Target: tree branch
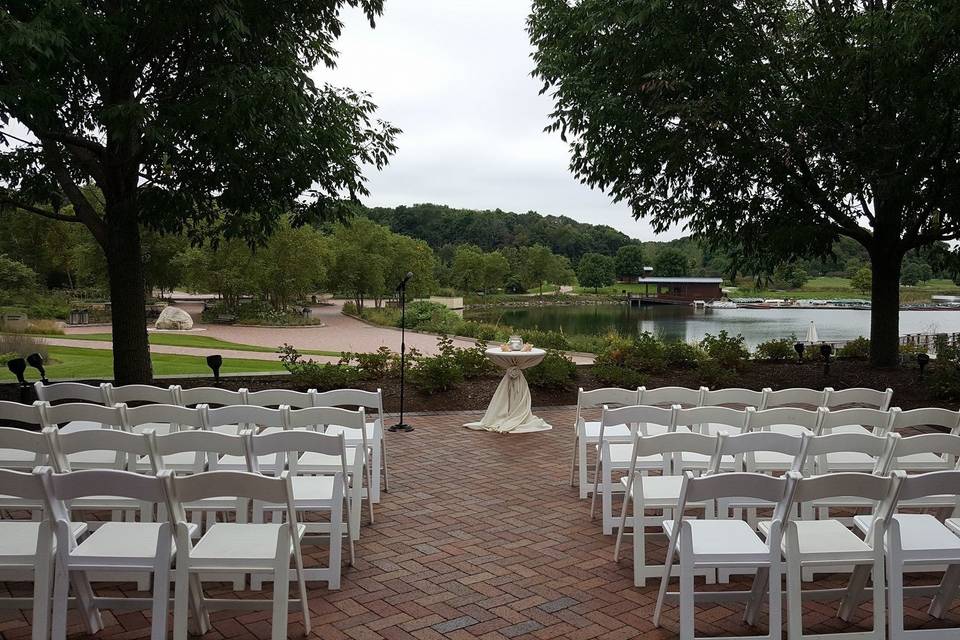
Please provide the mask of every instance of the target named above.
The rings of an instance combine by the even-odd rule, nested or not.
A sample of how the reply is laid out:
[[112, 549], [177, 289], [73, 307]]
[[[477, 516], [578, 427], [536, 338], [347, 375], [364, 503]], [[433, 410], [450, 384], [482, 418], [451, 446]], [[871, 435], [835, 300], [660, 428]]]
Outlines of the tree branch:
[[76, 216], [68, 215], [46, 210], [41, 208], [12, 198], [8, 196], [0, 196], [0, 204], [6, 204], [25, 211], [31, 213], [53, 220], [68, 222], [83, 222]]
[[41, 138], [47, 138], [62, 143], [67, 146], [85, 149], [95, 154], [99, 157], [103, 155], [106, 151], [105, 147], [97, 142], [81, 136], [64, 132], [47, 131], [37, 132], [37, 136]]
[[107, 249], [107, 229], [104, 221], [93, 208], [83, 193], [73, 180], [60, 153], [60, 149], [55, 144], [44, 144], [43, 147], [47, 162], [61, 188], [74, 206], [74, 210], [78, 219], [86, 225], [103, 249]]

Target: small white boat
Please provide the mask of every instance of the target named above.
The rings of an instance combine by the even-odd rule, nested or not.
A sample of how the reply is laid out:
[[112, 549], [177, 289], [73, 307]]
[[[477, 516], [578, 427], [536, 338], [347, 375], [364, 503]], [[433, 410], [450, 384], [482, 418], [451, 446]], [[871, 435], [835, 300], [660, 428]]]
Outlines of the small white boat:
[[739, 307], [736, 303], [729, 300], [718, 300], [707, 303], [707, 308], [718, 309], [735, 309]]

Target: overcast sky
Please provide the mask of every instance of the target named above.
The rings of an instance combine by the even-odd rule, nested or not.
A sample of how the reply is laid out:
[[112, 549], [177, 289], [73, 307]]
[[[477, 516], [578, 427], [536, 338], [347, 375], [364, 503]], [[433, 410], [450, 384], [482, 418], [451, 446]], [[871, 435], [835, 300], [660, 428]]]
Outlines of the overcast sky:
[[382, 173], [368, 171], [371, 194], [366, 204], [387, 206], [431, 202], [458, 207], [566, 215], [581, 221], [612, 226], [638, 239], [671, 239], [680, 233], [655, 236], [646, 221], [635, 221], [625, 205], [613, 205], [609, 196], [580, 184], [568, 171], [568, 150], [557, 134], [543, 133], [552, 104], [549, 97], [538, 95], [539, 82], [530, 76], [533, 64], [525, 23], [530, 3], [524, 0], [386, 0], [384, 14], [372, 30], [359, 11], [345, 11], [343, 17], [346, 27], [338, 45], [341, 55], [336, 70], [318, 70], [315, 79], [370, 92], [382, 118], [404, 130], [398, 141], [399, 150]]

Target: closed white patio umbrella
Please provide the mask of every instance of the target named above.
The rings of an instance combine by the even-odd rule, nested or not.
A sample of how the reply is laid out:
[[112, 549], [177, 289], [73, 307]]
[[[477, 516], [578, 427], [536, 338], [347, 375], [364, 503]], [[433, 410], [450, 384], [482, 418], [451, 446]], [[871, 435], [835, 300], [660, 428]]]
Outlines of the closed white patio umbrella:
[[815, 343], [819, 341], [816, 327], [814, 321], [811, 320], [806, 334], [805, 343]]

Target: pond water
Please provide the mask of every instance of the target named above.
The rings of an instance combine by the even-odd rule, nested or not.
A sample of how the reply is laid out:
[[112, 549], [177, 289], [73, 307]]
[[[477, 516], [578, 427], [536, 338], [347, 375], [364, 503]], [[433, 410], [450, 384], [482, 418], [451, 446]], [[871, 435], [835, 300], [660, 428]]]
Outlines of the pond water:
[[[465, 318], [504, 324], [518, 328], [537, 328], [545, 330], [561, 330], [567, 334], [601, 334], [614, 331], [624, 334], [634, 334], [645, 331], [661, 335], [668, 340], [699, 341], [706, 333], [716, 334], [723, 329], [732, 335], [742, 334], [751, 348], [766, 340], [796, 336], [803, 339], [811, 320], [815, 322], [819, 339], [829, 341], [840, 341], [870, 335], [870, 312], [865, 310], [805, 309], [695, 309], [691, 307], [664, 305], [633, 307], [626, 305], [580, 305], [576, 306], [549, 306], [466, 311]], [[900, 311], [900, 333], [945, 333], [960, 332], [960, 311], [931, 311]]]

